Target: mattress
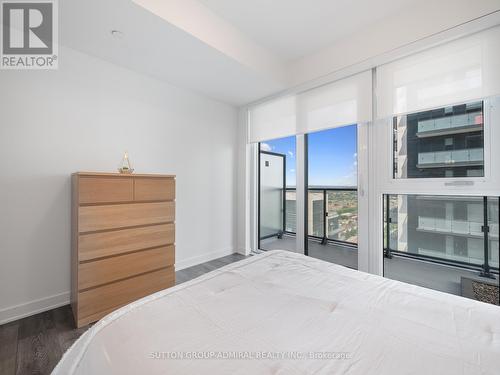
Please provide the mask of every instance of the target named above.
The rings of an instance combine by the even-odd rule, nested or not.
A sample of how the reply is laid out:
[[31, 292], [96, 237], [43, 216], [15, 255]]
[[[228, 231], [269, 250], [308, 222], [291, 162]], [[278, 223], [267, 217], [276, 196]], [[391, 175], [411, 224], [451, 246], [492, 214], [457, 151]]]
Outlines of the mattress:
[[500, 308], [495, 306], [379, 277], [290, 252], [271, 251], [224, 267], [193, 280], [151, 295], [124, 307], [105, 317], [79, 338], [63, 357], [52, 374], [288, 374], [440, 374], [500, 374]]

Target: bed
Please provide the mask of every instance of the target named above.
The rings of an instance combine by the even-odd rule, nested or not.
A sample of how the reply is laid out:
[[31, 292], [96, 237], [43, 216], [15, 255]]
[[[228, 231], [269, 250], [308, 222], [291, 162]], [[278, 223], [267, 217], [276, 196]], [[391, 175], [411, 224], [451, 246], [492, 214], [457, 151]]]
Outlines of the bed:
[[65, 354], [52, 373], [57, 375], [120, 374], [418, 374], [500, 374], [500, 308], [495, 306], [379, 277], [294, 253], [274, 250], [234, 263], [190, 281], [143, 298], [108, 315], [83, 334]]

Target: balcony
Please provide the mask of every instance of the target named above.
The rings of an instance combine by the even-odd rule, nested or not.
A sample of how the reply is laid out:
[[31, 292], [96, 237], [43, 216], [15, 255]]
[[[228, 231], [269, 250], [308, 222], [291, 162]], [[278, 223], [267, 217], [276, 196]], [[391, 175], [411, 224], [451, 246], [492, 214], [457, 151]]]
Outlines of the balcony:
[[437, 119], [432, 119], [419, 121], [417, 127], [418, 131], [416, 135], [420, 138], [425, 138], [439, 136], [465, 133], [479, 131], [483, 131], [483, 117], [482, 112], [475, 112], [471, 113], [445, 117]]
[[[422, 231], [436, 232], [436, 233], [460, 235], [468, 237], [475, 237], [480, 238], [484, 236], [482, 229], [482, 222], [478, 222], [461, 220], [449, 220], [440, 218], [420, 216], [418, 218], [418, 225], [417, 230]], [[490, 229], [491, 231], [491, 236], [497, 235], [495, 236], [498, 237], [498, 225], [492, 225]]]
[[385, 195], [384, 214], [384, 276], [394, 279], [466, 297], [497, 304], [499, 303], [499, 283], [498, 279], [500, 250], [499, 245], [499, 197], [491, 197], [405, 195]]
[[[436, 262], [414, 258], [410, 258], [394, 255], [390, 258], [384, 258], [384, 277], [427, 288], [464, 297], [491, 303], [499, 305], [498, 288], [498, 274], [491, 278], [482, 277], [476, 270], [467, 269], [445, 265]], [[494, 292], [493, 301], [482, 298], [474, 292], [473, 283], [481, 286], [485, 285], [494, 287]]]
[[318, 240], [324, 243], [331, 241], [345, 245], [357, 246], [358, 218], [357, 188], [345, 187], [310, 187], [308, 190], [308, 234], [310, 238]]
[[[311, 187], [308, 191], [308, 255], [352, 268], [357, 268], [357, 189], [349, 187]], [[283, 228], [281, 232], [273, 235], [261, 236], [261, 248], [266, 250], [281, 249], [293, 251], [297, 248], [296, 243], [296, 188], [286, 188]]]
[[[396, 195], [386, 200], [385, 216], [384, 276], [390, 278], [440, 291], [483, 301], [490, 300], [493, 292], [493, 303], [498, 303], [498, 269], [499, 265], [498, 216], [498, 198], [437, 196], [413, 196], [413, 204], [403, 203]], [[357, 234], [357, 208], [357, 189], [325, 187], [315, 187], [308, 190], [308, 256], [356, 269], [358, 268]], [[286, 188], [283, 231], [261, 240], [261, 248], [268, 250], [279, 249], [293, 251], [297, 250], [296, 225], [296, 188]], [[449, 212], [460, 211], [466, 206], [473, 220], [439, 219], [429, 207], [436, 209], [435, 205], [442, 205]], [[401, 229], [407, 225], [411, 216], [413, 235], [408, 239]], [[432, 236], [405, 249], [404, 245], [411, 244], [419, 233], [424, 236]], [[476, 294], [476, 289], [487, 290], [494, 290], [486, 297]], [[412, 212], [412, 207], [423, 207], [422, 214]], [[484, 221], [483, 210], [487, 209], [486, 227]], [[402, 212], [400, 207], [409, 208], [409, 212]], [[450, 205], [458, 205], [450, 211]], [[455, 241], [454, 237], [464, 239]], [[388, 246], [386, 238], [390, 238]], [[483, 226], [488, 229], [483, 232]]]
[[454, 166], [452, 167], [469, 166], [482, 166], [484, 163], [484, 148], [475, 148], [473, 149], [469, 149], [449, 151], [427, 152], [418, 154], [418, 161], [417, 168], [440, 168]]
[[[309, 237], [308, 246], [308, 255], [315, 258], [341, 265], [354, 269], [358, 269], [358, 254], [356, 246], [349, 246], [344, 244], [331, 241], [324, 243], [312, 237]], [[274, 237], [261, 240], [261, 246], [267, 250], [286, 250], [296, 252], [297, 247], [295, 234], [288, 233], [283, 235], [280, 237]]]

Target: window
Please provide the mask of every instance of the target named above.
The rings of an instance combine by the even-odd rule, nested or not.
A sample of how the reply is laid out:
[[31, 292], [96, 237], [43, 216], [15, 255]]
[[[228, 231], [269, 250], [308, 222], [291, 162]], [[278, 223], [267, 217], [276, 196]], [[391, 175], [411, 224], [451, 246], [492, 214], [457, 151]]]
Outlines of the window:
[[399, 116], [393, 118], [393, 142], [394, 146], [393, 177], [398, 179], [405, 178], [484, 177], [484, 119], [483, 102], [481, 101]]
[[357, 163], [357, 125], [350, 125], [308, 134], [307, 138], [308, 182], [307, 225], [308, 238], [307, 245], [309, 255], [321, 259], [340, 264], [353, 268], [357, 268], [357, 253], [356, 249], [358, 229]]
[[[385, 196], [384, 225], [385, 256], [384, 261], [384, 276], [395, 279], [487, 302], [498, 303], [499, 237], [499, 197], [416, 195], [398, 194]], [[483, 290], [483, 295], [478, 290]], [[484, 292], [490, 288], [490, 292]]]
[[[498, 186], [498, 170], [493, 162], [497, 159], [498, 151], [491, 147], [492, 140], [499, 135], [495, 126], [499, 115], [499, 101], [497, 97], [489, 97], [479, 101], [473, 101], [391, 117], [379, 134], [385, 150], [379, 160], [385, 169], [380, 188], [385, 192], [383, 208], [383, 252], [383, 275], [389, 278], [481, 301], [498, 304], [499, 297]], [[482, 196], [487, 191], [495, 196]]]

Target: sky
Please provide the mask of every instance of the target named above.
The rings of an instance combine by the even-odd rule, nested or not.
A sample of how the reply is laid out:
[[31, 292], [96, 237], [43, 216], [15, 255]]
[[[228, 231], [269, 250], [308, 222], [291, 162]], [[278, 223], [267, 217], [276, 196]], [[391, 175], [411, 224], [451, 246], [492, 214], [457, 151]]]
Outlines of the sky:
[[[309, 186], [357, 186], [357, 125], [348, 126], [312, 133], [308, 135]], [[260, 143], [262, 151], [270, 151], [286, 155], [287, 175], [287, 186], [296, 186], [296, 138], [294, 136]]]

